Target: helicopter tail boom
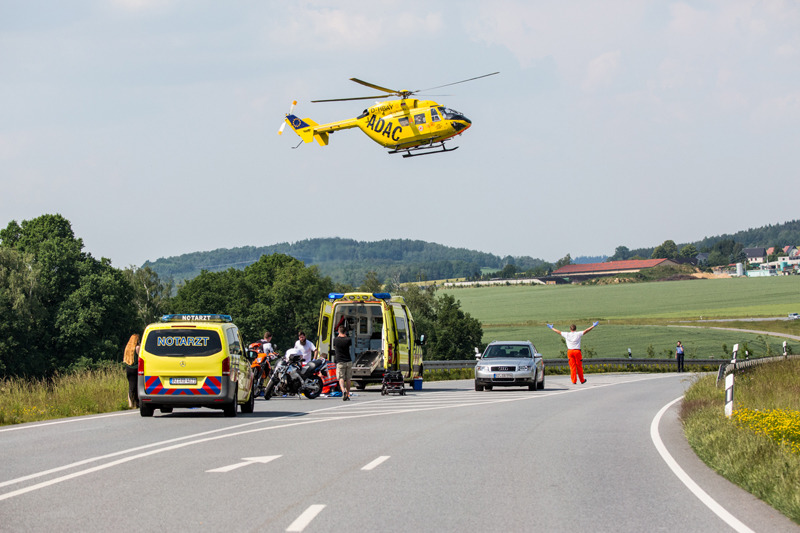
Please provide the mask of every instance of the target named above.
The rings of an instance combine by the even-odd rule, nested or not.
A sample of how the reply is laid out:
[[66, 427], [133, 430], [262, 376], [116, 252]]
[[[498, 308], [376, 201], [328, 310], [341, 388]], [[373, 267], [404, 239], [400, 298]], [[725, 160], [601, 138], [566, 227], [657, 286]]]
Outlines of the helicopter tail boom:
[[294, 115], [288, 114], [285, 120], [305, 143], [309, 143], [316, 139], [320, 145], [324, 146], [327, 145], [329, 140], [328, 133], [316, 131], [315, 126], [319, 126], [316, 122], [309, 118], [301, 119]]
[[357, 119], [350, 119], [321, 125], [309, 118], [302, 119], [292, 114], [287, 114], [285, 120], [305, 143], [309, 143], [315, 140], [322, 146], [326, 146], [329, 141], [329, 134], [342, 129], [347, 129], [357, 127]]

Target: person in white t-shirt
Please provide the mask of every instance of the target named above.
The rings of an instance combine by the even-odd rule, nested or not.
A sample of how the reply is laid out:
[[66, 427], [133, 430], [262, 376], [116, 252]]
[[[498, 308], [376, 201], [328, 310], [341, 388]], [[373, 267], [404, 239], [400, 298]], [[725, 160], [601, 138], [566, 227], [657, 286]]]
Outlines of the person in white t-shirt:
[[566, 342], [568, 358], [572, 383], [576, 385], [578, 378], [582, 384], [587, 381], [584, 377], [582, 364], [581, 341], [581, 337], [596, 327], [600, 323], [596, 321], [588, 328], [582, 331], [577, 331], [576, 325], [570, 325], [570, 332], [563, 332], [557, 329], [551, 324], [547, 324], [547, 327], [564, 338]]
[[317, 353], [317, 349], [312, 342], [307, 340], [304, 332], [300, 331], [298, 334], [298, 340], [293, 347], [302, 354], [304, 364], [312, 361]]

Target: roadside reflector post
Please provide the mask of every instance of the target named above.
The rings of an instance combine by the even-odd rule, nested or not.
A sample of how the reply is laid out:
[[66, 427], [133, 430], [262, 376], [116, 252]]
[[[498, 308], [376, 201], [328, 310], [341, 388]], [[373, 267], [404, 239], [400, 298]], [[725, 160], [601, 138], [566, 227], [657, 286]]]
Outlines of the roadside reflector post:
[[735, 344], [733, 348], [733, 356], [731, 362], [733, 369], [725, 378], [725, 405], [724, 409], [725, 415], [728, 419], [732, 416], [734, 396], [734, 378], [736, 367], [736, 361], [739, 345]]
[[788, 354], [787, 341], [783, 341], [783, 355], [786, 360], [788, 358]]

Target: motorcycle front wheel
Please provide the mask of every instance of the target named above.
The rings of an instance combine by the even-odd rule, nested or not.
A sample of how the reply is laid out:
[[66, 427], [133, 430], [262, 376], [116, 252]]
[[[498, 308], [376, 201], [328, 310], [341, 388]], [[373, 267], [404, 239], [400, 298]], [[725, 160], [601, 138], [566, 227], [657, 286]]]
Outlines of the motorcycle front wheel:
[[267, 384], [264, 393], [264, 400], [268, 400], [272, 397], [275, 384], [275, 383], [271, 378], [270, 380]]
[[320, 376], [315, 376], [308, 381], [307, 383], [306, 389], [303, 393], [307, 398], [312, 399], [319, 397], [322, 391], [323, 387], [323, 382]]

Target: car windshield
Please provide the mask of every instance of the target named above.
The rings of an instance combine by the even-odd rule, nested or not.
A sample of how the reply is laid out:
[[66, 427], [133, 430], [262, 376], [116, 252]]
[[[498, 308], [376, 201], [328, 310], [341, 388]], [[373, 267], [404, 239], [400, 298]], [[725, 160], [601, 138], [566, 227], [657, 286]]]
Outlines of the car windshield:
[[483, 358], [529, 358], [532, 356], [529, 346], [511, 345], [490, 345], [484, 353]]

